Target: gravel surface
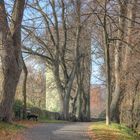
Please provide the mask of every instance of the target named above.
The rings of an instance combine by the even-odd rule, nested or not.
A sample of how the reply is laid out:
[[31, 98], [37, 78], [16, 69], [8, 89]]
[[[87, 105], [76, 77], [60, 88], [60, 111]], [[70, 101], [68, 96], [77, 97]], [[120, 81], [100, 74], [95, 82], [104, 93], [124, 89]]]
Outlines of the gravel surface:
[[42, 124], [41, 124], [30, 129], [29, 129], [25, 132], [25, 136], [27, 140], [89, 140], [89, 137], [87, 135], [88, 128], [90, 124], [91, 123], [44, 123]]

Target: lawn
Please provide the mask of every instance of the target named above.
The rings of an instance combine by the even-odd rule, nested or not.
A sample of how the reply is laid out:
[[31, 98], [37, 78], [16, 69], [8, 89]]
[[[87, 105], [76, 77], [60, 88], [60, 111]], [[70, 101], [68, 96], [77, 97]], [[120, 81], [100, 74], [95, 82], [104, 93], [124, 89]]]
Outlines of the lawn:
[[91, 125], [89, 129], [90, 129], [89, 136], [90, 134], [91, 140], [140, 140], [140, 137], [139, 137], [135, 134], [128, 128], [123, 125], [119, 125], [115, 123], [113, 123], [109, 126], [107, 126], [106, 127], [105, 122], [96, 122], [98, 123], [93, 123], [93, 125]]

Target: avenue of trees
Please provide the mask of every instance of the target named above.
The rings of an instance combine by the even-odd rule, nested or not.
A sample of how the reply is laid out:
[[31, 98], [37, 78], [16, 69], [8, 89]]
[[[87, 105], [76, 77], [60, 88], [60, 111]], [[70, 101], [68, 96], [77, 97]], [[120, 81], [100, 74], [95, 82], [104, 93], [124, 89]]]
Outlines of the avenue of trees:
[[[100, 77], [98, 77], [106, 87], [106, 109], [102, 112], [102, 116], [106, 117], [106, 124], [109, 125], [113, 121], [120, 123], [124, 123], [135, 131], [140, 123], [140, 105], [139, 101], [140, 95], [140, 76], [139, 72], [140, 66], [140, 29], [140, 0], [67, 0], [13, 0], [0, 0], [0, 36], [1, 78], [2, 82], [1, 86], [0, 119], [7, 122], [11, 122], [13, 111], [12, 109], [15, 98], [16, 92], [21, 92], [24, 106], [23, 113], [26, 118], [27, 99], [32, 97], [32, 93], [36, 87], [38, 90], [38, 101], [37, 101], [32, 98], [32, 102], [38, 102], [34, 104], [41, 108], [43, 106], [41, 103], [47, 90], [46, 81], [51, 84], [49, 77], [45, 76], [45, 72], [51, 72], [54, 80], [54, 85], [59, 98], [59, 107], [61, 118], [67, 120], [72, 116], [74, 116], [80, 121], [90, 121], [90, 97], [91, 69], [99, 65]], [[35, 68], [38, 72], [40, 66], [42, 71], [38, 74], [33, 74], [32, 65], [29, 64], [33, 62], [37, 64]], [[100, 58], [102, 61], [95, 65], [92, 65], [92, 58]], [[18, 90], [20, 85], [22, 89]], [[93, 54], [97, 57], [92, 57]]]

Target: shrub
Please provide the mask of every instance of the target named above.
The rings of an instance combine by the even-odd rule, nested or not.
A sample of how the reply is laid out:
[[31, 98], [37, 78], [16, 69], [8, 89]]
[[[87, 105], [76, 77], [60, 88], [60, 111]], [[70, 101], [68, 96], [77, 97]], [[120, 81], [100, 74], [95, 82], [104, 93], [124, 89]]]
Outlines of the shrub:
[[14, 117], [16, 119], [21, 119], [23, 114], [22, 111], [23, 113], [23, 104], [21, 100], [15, 100], [13, 107]]
[[41, 109], [37, 107], [32, 107], [28, 109], [32, 112], [31, 113], [39, 115], [39, 117], [42, 116], [43, 113]]

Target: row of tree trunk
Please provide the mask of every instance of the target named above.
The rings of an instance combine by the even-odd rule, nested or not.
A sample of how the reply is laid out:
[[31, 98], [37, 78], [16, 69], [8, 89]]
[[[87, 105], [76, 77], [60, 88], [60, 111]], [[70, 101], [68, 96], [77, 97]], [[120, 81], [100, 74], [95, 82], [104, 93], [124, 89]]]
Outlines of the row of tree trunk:
[[[108, 21], [108, 15], [105, 15], [103, 24], [105, 36], [104, 35], [105, 45], [105, 55], [106, 69], [107, 91], [107, 100], [106, 105], [107, 103], [106, 114], [106, 123], [109, 124], [111, 120], [115, 121], [119, 123], [125, 123], [132, 128], [133, 124], [134, 123], [136, 118], [136, 114], [134, 110], [134, 106], [135, 106], [135, 108], [137, 103], [135, 99], [137, 96], [138, 92], [139, 82], [134, 82], [139, 80], [139, 78], [135, 76], [135, 74], [139, 72], [130, 68], [130, 66], [138, 67], [137, 58], [133, 58], [133, 54], [137, 55], [137, 53], [136, 49], [138, 44], [134, 44], [133, 40], [137, 42], [139, 41], [134, 38], [137, 38], [135, 34], [134, 33], [136, 30], [137, 25], [136, 16], [138, 5], [138, 0], [134, 0], [128, 1], [122, 0], [124, 1], [118, 1], [119, 13], [117, 25], [117, 30], [118, 30], [115, 38], [111, 38], [109, 23], [107, 26], [106, 21]], [[122, 116], [124, 110], [128, 110], [126, 111], [131, 113], [131, 126], [129, 121], [125, 121]], [[113, 53], [110, 51], [113, 43], [114, 43], [114, 52], [112, 57], [111, 53]], [[125, 95], [130, 92], [131, 94], [131, 99], [133, 100], [125, 99], [129, 97]], [[114, 79], [113, 86], [111, 89], [111, 80]], [[128, 101], [130, 105], [127, 105], [126, 100]], [[132, 73], [135, 73], [133, 78]], [[130, 63], [132, 63], [133, 64], [135, 60], [135, 65]], [[113, 75], [115, 77], [109, 77]], [[137, 122], [137, 128], [138, 126], [138, 120]], [[135, 119], [132, 117], [133, 116], [135, 116]], [[136, 86], [138, 88], [133, 88]], [[113, 65], [111, 64], [113, 61]], [[138, 114], [137, 112], [137, 116], [138, 118]], [[128, 108], [130, 107], [131, 109]]]

